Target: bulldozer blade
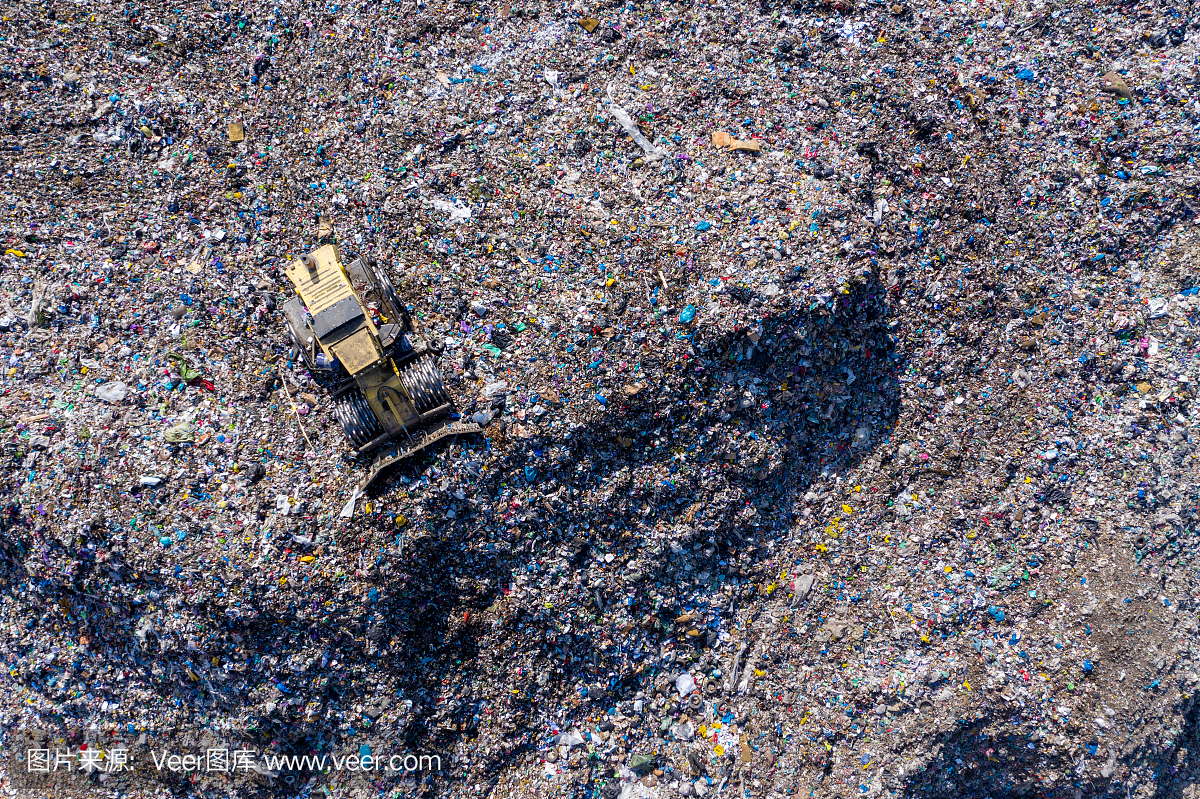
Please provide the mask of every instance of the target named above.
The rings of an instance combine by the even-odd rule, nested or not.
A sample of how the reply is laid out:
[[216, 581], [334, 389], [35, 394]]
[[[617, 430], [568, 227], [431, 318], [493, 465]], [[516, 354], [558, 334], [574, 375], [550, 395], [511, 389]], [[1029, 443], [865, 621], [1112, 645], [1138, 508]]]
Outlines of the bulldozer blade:
[[365, 491], [390, 468], [420, 453], [441, 439], [459, 435], [482, 433], [483, 429], [477, 423], [453, 421], [418, 432], [414, 432], [408, 440], [395, 442], [377, 455], [368, 474], [359, 487], [361, 491]]

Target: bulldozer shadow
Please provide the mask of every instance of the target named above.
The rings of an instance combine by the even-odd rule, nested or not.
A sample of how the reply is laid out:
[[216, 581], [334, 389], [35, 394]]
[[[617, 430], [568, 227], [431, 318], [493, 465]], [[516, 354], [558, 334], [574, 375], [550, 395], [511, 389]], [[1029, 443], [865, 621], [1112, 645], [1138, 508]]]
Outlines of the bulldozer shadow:
[[[422, 563], [426, 576], [405, 583], [412, 590], [389, 605], [386, 615], [402, 628], [403, 647], [387, 655], [395, 668], [414, 675], [413, 660], [419, 656], [429, 677], [414, 680], [432, 693], [443, 680], [457, 687], [456, 709], [426, 731], [440, 748], [477, 734], [481, 718], [494, 722], [489, 738], [498, 748], [469, 779], [497, 779], [508, 763], [543, 744], [531, 732], [539, 707], [575, 708], [574, 714], [594, 713], [652, 692], [662, 670], [658, 654], [667, 647], [696, 658], [712, 657], [726, 620], [720, 607], [746, 602], [785, 556], [794, 559], [815, 554], [810, 534], [825, 507], [806, 495], [818, 479], [830, 483], [876, 449], [899, 413], [898, 367], [889, 339], [884, 289], [872, 278], [835, 297], [817, 313], [807, 310], [768, 314], [757, 336], [732, 332], [693, 339], [685, 359], [643, 358], [647, 386], [629, 393], [616, 386], [604, 411], [564, 436], [542, 427], [532, 438], [511, 438], [483, 476], [468, 469], [485, 444], [466, 441], [429, 473], [439, 487], [423, 504], [429, 533], [410, 541], [405, 560]], [[674, 620], [707, 596], [713, 599], [695, 636]], [[489, 670], [501, 662], [511, 678], [496, 686]]]

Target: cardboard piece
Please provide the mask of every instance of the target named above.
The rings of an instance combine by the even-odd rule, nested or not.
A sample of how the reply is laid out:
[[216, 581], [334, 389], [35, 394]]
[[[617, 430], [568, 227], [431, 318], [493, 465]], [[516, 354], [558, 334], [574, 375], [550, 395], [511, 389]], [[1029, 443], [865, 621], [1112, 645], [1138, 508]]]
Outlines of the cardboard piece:
[[241, 142], [245, 139], [244, 126], [242, 122], [232, 122], [228, 124], [228, 135], [230, 143], [236, 143]]
[[758, 140], [741, 140], [733, 139], [729, 134], [722, 131], [713, 131], [711, 135], [712, 139], [712, 146], [736, 150], [751, 152], [761, 152], [761, 142]]
[[600, 24], [599, 20], [589, 18], [579, 19], [579, 23], [584, 29], [589, 34], [593, 33]]

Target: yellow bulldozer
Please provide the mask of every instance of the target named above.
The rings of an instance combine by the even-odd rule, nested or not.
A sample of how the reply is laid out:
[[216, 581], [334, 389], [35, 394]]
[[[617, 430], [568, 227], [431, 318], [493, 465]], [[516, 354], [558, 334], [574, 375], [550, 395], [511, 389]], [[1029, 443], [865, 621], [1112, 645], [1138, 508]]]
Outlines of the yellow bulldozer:
[[332, 399], [336, 416], [352, 449], [361, 456], [374, 455], [373, 464], [361, 487], [365, 489], [388, 468], [415, 455], [444, 438], [483, 431], [478, 425], [459, 420], [435, 362], [441, 351], [438, 341], [422, 338], [406, 306], [400, 300], [386, 271], [375, 260], [359, 256], [345, 263], [336, 244], [326, 244], [288, 263], [284, 270], [298, 294], [281, 306], [293, 348], [310, 370], [332, 374]]

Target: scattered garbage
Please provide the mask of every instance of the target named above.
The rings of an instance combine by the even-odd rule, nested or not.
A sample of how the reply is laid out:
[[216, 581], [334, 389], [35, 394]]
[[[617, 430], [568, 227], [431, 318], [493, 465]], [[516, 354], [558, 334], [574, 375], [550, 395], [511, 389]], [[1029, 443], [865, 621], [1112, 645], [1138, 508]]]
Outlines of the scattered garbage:
[[[1197, 27], [1186, 12], [1164, 7], [857, 4], [555, 6], [499, 3], [302, 5], [30, 6], [10, 15], [2, 134], [9, 189], [0, 258], [0, 417], [7, 473], [3, 517], [6, 782], [18, 794], [80, 793], [30, 769], [26, 751], [70, 750], [76, 776], [116, 795], [731, 797], [1130, 796], [1174, 793], [1200, 781], [1194, 755], [1197, 454], [1193, 415], [1198, 372]], [[354, 772], [255, 757], [247, 767], [166, 774], [151, 754], [222, 752], [350, 757], [384, 765]], [[136, 769], [79, 776], [80, 752], [126, 748]], [[386, 770], [389, 756], [438, 755], [440, 768]], [[336, 266], [308, 275], [314, 252]]]

